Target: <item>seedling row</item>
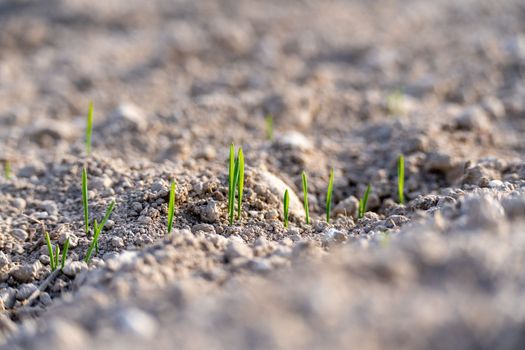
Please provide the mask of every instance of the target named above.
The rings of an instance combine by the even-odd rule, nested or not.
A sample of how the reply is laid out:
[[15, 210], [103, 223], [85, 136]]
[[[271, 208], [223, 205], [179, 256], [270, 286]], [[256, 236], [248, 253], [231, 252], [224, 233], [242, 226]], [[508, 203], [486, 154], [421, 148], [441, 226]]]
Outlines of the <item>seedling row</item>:
[[[233, 225], [235, 221], [241, 220], [245, 175], [245, 161], [242, 146], [235, 153], [235, 146], [232, 142], [229, 149], [228, 176], [228, 219], [229, 225]], [[81, 188], [84, 222], [84, 228], [86, 235], [91, 235], [91, 240], [83, 260], [88, 264], [94, 255], [98, 253], [98, 243], [103, 229], [110, 217], [115, 207], [114, 200], [109, 204], [100, 222], [95, 218], [91, 227], [89, 220], [88, 174], [87, 165], [82, 168]], [[51, 270], [54, 271], [59, 268], [63, 268], [66, 260], [69, 247], [69, 239], [66, 240], [62, 248], [57, 244], [53, 250], [49, 234], [45, 231], [45, 241], [48, 249]], [[167, 221], [167, 235], [173, 231], [175, 216], [176, 182], [172, 179], [170, 186]], [[397, 164], [397, 178], [398, 200], [402, 205], [405, 201], [404, 194], [404, 157], [400, 154]], [[326, 222], [329, 223], [331, 218], [332, 200], [334, 185], [334, 171], [333, 167], [330, 171], [327, 187], [325, 208]], [[90, 102], [87, 118], [85, 140], [85, 147], [86, 155], [90, 155], [92, 148], [93, 104]], [[305, 224], [311, 224], [308, 194], [308, 179], [307, 174], [304, 170], [301, 175], [302, 179], [303, 205], [305, 216]], [[363, 195], [359, 200], [357, 219], [361, 219], [366, 215], [368, 199], [373, 188], [369, 183]], [[289, 213], [290, 197], [289, 192], [287, 188], [283, 195], [283, 228], [289, 228]], [[269, 140], [273, 139], [273, 120], [271, 116], [266, 117], [267, 136]], [[4, 176], [8, 179], [10, 178], [10, 165], [6, 163]]]

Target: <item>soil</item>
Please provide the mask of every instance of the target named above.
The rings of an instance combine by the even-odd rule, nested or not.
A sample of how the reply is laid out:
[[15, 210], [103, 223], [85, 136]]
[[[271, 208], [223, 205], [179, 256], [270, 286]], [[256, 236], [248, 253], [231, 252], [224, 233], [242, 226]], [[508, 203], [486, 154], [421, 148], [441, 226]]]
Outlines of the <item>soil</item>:
[[[445, 0], [219, 1], [161, 0], [4, 0], [0, 5], [0, 163], [12, 171], [0, 179], [0, 349], [172, 349], [518, 349], [525, 345], [525, 274], [525, 2], [518, 0]], [[227, 213], [229, 144], [242, 145], [247, 164], [242, 217], [229, 226]], [[93, 235], [85, 232], [80, 178], [84, 165], [88, 171], [90, 222], [101, 219], [109, 202], [116, 201], [115, 209], [100, 235], [99, 248], [88, 265], [83, 260]], [[64, 269], [52, 272], [44, 233], [48, 231], [53, 247], [71, 242]], [[88, 102], [94, 101], [93, 152], [87, 155], [83, 143]], [[177, 183], [174, 230], [166, 233], [170, 181]], [[405, 155], [405, 204], [398, 204], [397, 161], [400, 154]], [[308, 173], [311, 223], [306, 225], [302, 204], [301, 172]], [[325, 219], [325, 197], [331, 168], [335, 174], [331, 220]], [[284, 228], [282, 198], [285, 188], [290, 190], [290, 228]], [[358, 202], [369, 183], [372, 189], [364, 218], [357, 218]], [[267, 138], [266, 115], [274, 116], [274, 138]]]

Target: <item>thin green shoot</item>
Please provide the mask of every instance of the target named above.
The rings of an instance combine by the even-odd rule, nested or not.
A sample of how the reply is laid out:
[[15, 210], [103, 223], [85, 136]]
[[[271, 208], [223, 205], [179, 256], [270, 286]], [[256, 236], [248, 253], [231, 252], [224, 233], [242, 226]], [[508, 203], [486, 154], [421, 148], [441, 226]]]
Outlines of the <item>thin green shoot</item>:
[[398, 192], [399, 202], [400, 204], [404, 204], [404, 182], [405, 178], [404, 165], [404, 156], [400, 154], [398, 161], [397, 167], [398, 183]]
[[239, 161], [238, 157], [236, 157], [234, 163], [234, 178], [232, 186], [231, 202], [231, 206], [229, 214], [229, 222], [232, 226], [235, 215], [235, 192], [238, 186], [239, 178]]
[[[98, 238], [95, 243], [95, 254], [99, 255], [99, 251]], [[96, 231], [98, 227], [98, 223], [97, 219], [94, 219], [94, 225], [93, 223], [94, 231]]]
[[6, 180], [12, 179], [11, 178], [11, 164], [9, 160], [5, 160], [4, 165], [4, 176]]
[[284, 195], [283, 201], [284, 209], [284, 227], [287, 228], [288, 228], [289, 224], [289, 194], [288, 189], [286, 189]]
[[91, 142], [92, 136], [93, 116], [93, 102], [90, 102], [88, 109], [87, 121], [86, 130], [86, 136], [85, 145], [86, 153], [88, 156], [91, 152]]
[[333, 184], [334, 176], [334, 172], [333, 167], [330, 172], [329, 182], [328, 185], [326, 199], [326, 220], [329, 224], [331, 215], [332, 200]]
[[171, 182], [169, 201], [168, 208], [168, 227], [167, 225], [168, 234], [170, 234], [172, 230], [173, 226], [174, 218], [175, 198], [175, 193], [176, 185], [174, 181]]
[[59, 262], [60, 256], [60, 249], [58, 243], [55, 248], [55, 254], [54, 256], [55, 260], [54, 265], [55, 269], [59, 266], [60, 260]]
[[369, 183], [363, 197], [359, 201], [358, 217], [359, 219], [363, 218], [366, 212], [367, 204], [367, 203], [371, 189], [371, 185]]
[[387, 98], [387, 105], [388, 113], [391, 115], [396, 115], [400, 116], [405, 114], [404, 105], [404, 95], [401, 89], [396, 89], [396, 90], [389, 94]]
[[272, 141], [274, 137], [273, 122], [273, 116], [270, 114], [269, 114], [265, 117], [266, 131], [266, 139]]
[[116, 202], [112, 201], [107, 208], [104, 216], [100, 223], [99, 224], [95, 218], [94, 225], [94, 234], [92, 240], [85, 257], [84, 260], [88, 264], [93, 254], [93, 250], [98, 246], [98, 241], [102, 230], [109, 218], [114, 208], [115, 203]]
[[303, 205], [305, 213], [306, 220], [306, 224], [310, 224], [309, 211], [308, 191], [308, 185], [307, 176], [304, 170], [302, 173], [302, 179], [303, 199]]
[[241, 147], [238, 152], [237, 157], [235, 157], [235, 148], [233, 142], [230, 147], [229, 162], [229, 176], [228, 199], [228, 208], [229, 224], [232, 225], [234, 220], [235, 214], [235, 198], [236, 191], [238, 192], [237, 203], [237, 217], [240, 218], [242, 207], [242, 200], [244, 185], [244, 169], [245, 171], [244, 158]]
[[228, 186], [229, 184], [228, 193], [228, 214], [229, 216], [230, 226], [233, 222], [233, 210], [235, 191], [235, 147], [233, 143], [230, 145], [229, 158], [229, 171]]
[[61, 269], [63, 269], [64, 268], [70, 243], [70, 241], [69, 237], [68, 237], [65, 242], [63, 248], [61, 263]]
[[50, 266], [52, 271], [56, 270], [60, 264], [61, 269], [63, 269], [65, 264], [70, 243], [69, 238], [65, 242], [61, 253], [58, 243], [56, 246], [54, 252], [53, 249], [48, 232], [45, 232], [45, 239], [47, 247], [50, 260]]
[[85, 233], [88, 234], [89, 232], [89, 217], [88, 196], [88, 188], [87, 175], [87, 171], [85, 167], [84, 166], [82, 173], [82, 200], [84, 213]]
[[48, 232], [45, 232], [45, 239], [48, 250], [48, 252], [50, 260], [50, 266], [52, 271], [55, 271], [56, 268], [55, 263], [55, 259], [53, 250]]
[[238, 167], [237, 190], [237, 196], [238, 194], [237, 201], [237, 219], [239, 220], [241, 216], [242, 206], [243, 193], [244, 185], [244, 176], [245, 166], [243, 152], [241, 147], [238, 151], [237, 162], [238, 160]]

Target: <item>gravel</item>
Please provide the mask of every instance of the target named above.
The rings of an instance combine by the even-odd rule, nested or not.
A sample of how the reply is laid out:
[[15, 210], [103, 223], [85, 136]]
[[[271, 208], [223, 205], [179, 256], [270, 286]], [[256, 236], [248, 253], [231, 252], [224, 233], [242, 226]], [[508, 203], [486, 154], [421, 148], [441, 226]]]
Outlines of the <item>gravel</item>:
[[[523, 343], [524, 299], [525, 137], [523, 6], [521, 1], [402, 1], [398, 0], [307, 2], [281, 1], [168, 1], [6, 0], [0, 9], [0, 171], [9, 161], [12, 177], [0, 177], [0, 347], [6, 349], [284, 349], [518, 349]], [[242, 214], [231, 226], [228, 221], [228, 146], [233, 143], [244, 150], [246, 166]], [[110, 201], [117, 203], [88, 265], [83, 260], [93, 236], [93, 222], [100, 222]], [[71, 241], [64, 268], [52, 272], [44, 234], [48, 231], [54, 248]], [[90, 232], [85, 232], [80, 179], [83, 167], [88, 170]], [[85, 120], [89, 100], [95, 103], [92, 154], [85, 154]], [[398, 203], [396, 162], [401, 153], [405, 158], [405, 204]], [[177, 182], [174, 228], [166, 234], [170, 181]], [[325, 201], [329, 172], [335, 172], [331, 223], [325, 221]], [[311, 224], [304, 223], [301, 172], [307, 172]], [[372, 188], [365, 217], [357, 219], [358, 202], [369, 183]], [[283, 227], [283, 193], [290, 193], [290, 227]], [[268, 140], [265, 117], [273, 115], [274, 139]]]

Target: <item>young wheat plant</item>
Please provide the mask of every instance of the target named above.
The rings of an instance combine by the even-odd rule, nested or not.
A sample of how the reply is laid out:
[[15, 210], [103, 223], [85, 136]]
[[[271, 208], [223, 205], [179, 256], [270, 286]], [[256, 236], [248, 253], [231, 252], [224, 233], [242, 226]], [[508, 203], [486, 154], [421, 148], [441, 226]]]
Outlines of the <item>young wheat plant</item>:
[[60, 257], [60, 249], [57, 243], [54, 253], [53, 250], [48, 232], [45, 232], [45, 239], [47, 247], [50, 260], [50, 266], [52, 271], [55, 271], [58, 267], [60, 263], [60, 269], [64, 268], [70, 243], [69, 238], [65, 242], [62, 250], [62, 254]]
[[242, 204], [244, 184], [244, 174], [245, 168], [243, 152], [241, 147], [238, 151], [237, 162], [238, 160], [238, 168], [237, 191], [237, 196], [238, 194], [237, 203], [237, 220], [241, 219]]
[[235, 156], [235, 148], [233, 142], [230, 147], [229, 160], [229, 176], [228, 199], [228, 208], [229, 224], [232, 226], [235, 215], [235, 195], [237, 190], [238, 195], [237, 200], [237, 218], [240, 219], [242, 207], [242, 201], [244, 185], [244, 174], [245, 168], [242, 147], [240, 147], [236, 158]]
[[368, 199], [371, 189], [371, 185], [369, 184], [364, 194], [363, 198], [359, 200], [358, 217], [359, 219], [363, 218], [366, 212], [367, 203]]
[[265, 117], [266, 131], [266, 136], [267, 140], [272, 141], [274, 137], [273, 122], [273, 116], [270, 114], [269, 114]]
[[399, 202], [400, 204], [404, 204], [404, 181], [405, 177], [404, 166], [404, 156], [400, 154], [398, 161], [397, 167], [398, 183], [398, 192]]
[[284, 211], [284, 227], [287, 228], [288, 228], [289, 224], [289, 193], [288, 189], [286, 189], [284, 195], [283, 201]]
[[5, 160], [4, 165], [4, 176], [6, 180], [10, 180], [11, 178], [11, 164], [9, 160]]
[[328, 224], [330, 222], [331, 212], [332, 200], [333, 184], [334, 176], [334, 172], [333, 167], [330, 172], [329, 182], [328, 185], [326, 199], [326, 220]]
[[94, 107], [93, 106], [93, 102], [90, 102], [88, 109], [87, 121], [86, 126], [86, 132], [85, 147], [86, 153], [88, 156], [91, 152], [91, 142], [92, 136], [93, 116], [93, 111]]
[[109, 218], [114, 208], [115, 203], [116, 202], [112, 201], [107, 208], [104, 217], [99, 224], [95, 218], [93, 226], [94, 232], [93, 237], [85, 257], [84, 260], [87, 264], [90, 261], [94, 250], [98, 247], [98, 241], [102, 230]]
[[305, 218], [306, 224], [310, 224], [309, 211], [308, 191], [308, 187], [307, 176], [305, 171], [303, 171], [302, 174], [302, 179], [303, 199], [303, 205], [305, 213]]
[[233, 223], [233, 209], [235, 193], [235, 147], [233, 143], [230, 145], [229, 158], [229, 176], [228, 180], [229, 184], [228, 193], [228, 208], [229, 222], [231, 226]]
[[87, 172], [86, 167], [84, 167], [82, 171], [82, 201], [83, 205], [84, 215], [85, 233], [88, 234], [89, 232], [89, 217], [88, 196], [88, 191]]
[[167, 229], [169, 235], [172, 231], [174, 219], [175, 197], [175, 193], [176, 185], [174, 181], [171, 182], [169, 201], [168, 208], [168, 222]]
[[50, 266], [52, 271], [55, 271], [56, 267], [55, 266], [55, 261], [54, 254], [50, 239], [49, 235], [46, 231], [45, 233], [45, 238], [49, 256], [50, 260]]
[[403, 93], [401, 89], [396, 89], [396, 90], [389, 94], [387, 98], [387, 105], [388, 113], [391, 115], [396, 115], [400, 116], [405, 114], [404, 105], [404, 100], [405, 98]]

